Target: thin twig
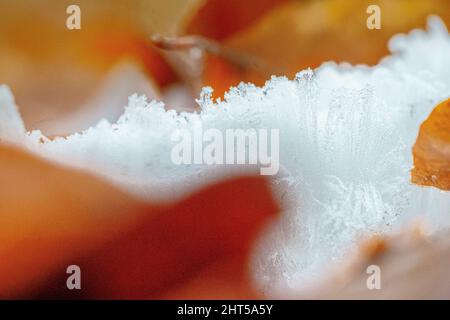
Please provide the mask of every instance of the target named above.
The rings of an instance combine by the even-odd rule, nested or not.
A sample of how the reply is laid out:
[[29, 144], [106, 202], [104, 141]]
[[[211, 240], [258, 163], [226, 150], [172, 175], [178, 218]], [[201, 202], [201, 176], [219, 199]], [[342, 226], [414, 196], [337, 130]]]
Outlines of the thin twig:
[[210, 54], [221, 57], [242, 68], [253, 68], [266, 73], [273, 73], [273, 70], [267, 66], [268, 65], [255, 57], [223, 45], [216, 41], [199, 36], [166, 37], [159, 35], [153, 35], [151, 38], [152, 43], [159, 48], [165, 50], [184, 50], [199, 49]]

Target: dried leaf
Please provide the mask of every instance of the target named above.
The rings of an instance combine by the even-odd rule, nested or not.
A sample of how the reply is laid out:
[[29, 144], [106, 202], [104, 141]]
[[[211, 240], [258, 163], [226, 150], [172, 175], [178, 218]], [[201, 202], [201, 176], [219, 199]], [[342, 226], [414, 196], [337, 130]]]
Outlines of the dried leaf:
[[[266, 221], [278, 211], [265, 180], [260, 177], [237, 179], [211, 186], [177, 203], [163, 206], [142, 203], [124, 194], [107, 183], [91, 176], [44, 162], [23, 152], [5, 147], [0, 147], [0, 174], [2, 181], [0, 188], [1, 207], [0, 222], [0, 297], [5, 298], [21, 297], [94, 298], [158, 298], [167, 297], [212, 298], [246, 298], [255, 297], [248, 274], [248, 258], [253, 240]], [[79, 292], [66, 290], [66, 267], [73, 264], [80, 265], [82, 272], [83, 290]]]
[[413, 149], [414, 163], [414, 167], [411, 173], [412, 182], [424, 186], [433, 186], [445, 190], [450, 190], [450, 98], [437, 106], [432, 112], [426, 121], [421, 125], [418, 137]]
[[0, 145], [0, 174], [2, 181], [0, 188], [0, 215], [0, 297], [6, 298], [15, 297], [34, 289], [45, 282], [46, 277], [64, 262], [70, 262], [72, 257], [88, 252], [110, 238], [112, 234], [125, 230], [132, 220], [145, 211], [150, 215], [153, 209], [140, 203], [100, 180], [89, 175], [50, 164], [17, 150]]
[[252, 0], [243, 1], [239, 0], [208, 0], [201, 6], [195, 14], [191, 16], [185, 27], [184, 33], [191, 35], [201, 35], [211, 39], [220, 40], [225, 39], [254, 23], [265, 14], [279, 5], [294, 0], [260, 0], [256, 1]]

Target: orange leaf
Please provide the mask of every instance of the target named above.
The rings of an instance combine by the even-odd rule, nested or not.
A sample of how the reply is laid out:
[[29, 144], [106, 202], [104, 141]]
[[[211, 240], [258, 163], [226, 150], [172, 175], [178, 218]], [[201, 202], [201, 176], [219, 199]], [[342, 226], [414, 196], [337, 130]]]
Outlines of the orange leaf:
[[445, 190], [450, 190], [450, 98], [437, 106], [432, 112], [426, 121], [421, 125], [418, 137], [413, 149], [414, 163], [414, 167], [411, 173], [412, 182], [420, 185], [429, 186], [433, 186]]
[[[255, 297], [247, 272], [249, 251], [256, 236], [267, 219], [277, 211], [265, 179], [258, 177], [237, 179], [211, 186], [177, 203], [163, 207], [139, 202], [96, 178], [76, 171], [54, 166], [15, 149], [0, 147], [0, 174], [2, 181], [0, 188], [1, 207], [0, 224], [0, 297], [117, 298], [194, 298], [198, 297], [237, 298]], [[81, 292], [66, 289], [66, 267], [73, 264], [80, 265], [82, 272], [82, 288]]]
[[259, 18], [272, 9], [281, 4], [293, 0], [260, 0], [256, 1], [250, 0], [245, 1], [237, 0], [208, 0], [203, 6], [199, 8], [198, 12], [192, 16], [186, 27], [185, 33], [190, 34], [201, 35], [212, 39], [221, 40], [226, 38], [253, 23]]
[[125, 229], [136, 217], [144, 212], [149, 215], [155, 210], [150, 206], [144, 205], [128, 196], [101, 180], [86, 174], [53, 165], [22, 152], [8, 147], [0, 146], [0, 174], [2, 182], [0, 186], [0, 298], [15, 297], [30, 291], [44, 284], [46, 276], [58, 270], [58, 266], [67, 261], [73, 256], [77, 256], [95, 248], [108, 239], [116, 232]]

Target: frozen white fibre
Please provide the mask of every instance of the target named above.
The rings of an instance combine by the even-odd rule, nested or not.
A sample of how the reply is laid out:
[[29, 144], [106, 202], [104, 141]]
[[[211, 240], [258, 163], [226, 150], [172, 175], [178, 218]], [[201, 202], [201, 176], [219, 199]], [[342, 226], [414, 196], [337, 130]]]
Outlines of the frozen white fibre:
[[369, 234], [389, 232], [405, 220], [416, 216], [428, 217], [430, 222], [444, 226], [450, 221], [446, 216], [450, 207], [450, 194], [433, 189], [413, 186], [409, 181], [409, 171], [412, 166], [411, 148], [415, 140], [420, 124], [437, 104], [450, 96], [450, 37], [443, 23], [437, 17], [429, 19], [429, 31], [416, 30], [408, 35], [395, 36], [390, 43], [391, 54], [375, 67], [342, 65], [327, 63], [315, 70], [303, 70], [292, 80], [282, 77], [274, 77], [261, 88], [248, 84], [242, 84], [226, 93], [224, 101], [212, 102], [205, 88], [199, 100], [201, 111], [197, 113], [180, 113], [165, 109], [162, 103], [155, 101], [147, 102], [145, 97], [133, 95], [119, 120], [112, 124], [105, 120], [86, 131], [50, 141], [37, 131], [25, 134], [22, 123], [14, 120], [17, 128], [12, 128], [9, 122], [16, 109], [7, 93], [0, 100], [0, 135], [7, 140], [10, 131], [22, 132], [22, 144], [45, 157], [70, 165], [87, 169], [104, 176], [126, 189], [145, 198], [171, 197], [175, 194], [182, 195], [215, 176], [237, 174], [248, 170], [241, 166], [174, 165], [170, 156], [173, 144], [171, 136], [175, 129], [186, 129], [192, 131], [194, 127], [225, 129], [230, 128], [278, 128], [280, 132], [280, 154], [281, 170], [274, 180], [274, 186], [280, 199], [287, 207], [281, 220], [261, 242], [255, 262], [255, 276], [262, 289], [298, 285], [318, 274], [322, 267], [340, 259], [344, 253], [352, 249], [358, 237]]

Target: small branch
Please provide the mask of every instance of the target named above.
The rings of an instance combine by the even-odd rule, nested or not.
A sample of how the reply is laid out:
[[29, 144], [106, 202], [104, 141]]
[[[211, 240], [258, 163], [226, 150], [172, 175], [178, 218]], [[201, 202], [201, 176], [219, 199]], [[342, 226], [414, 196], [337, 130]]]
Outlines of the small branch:
[[195, 49], [199, 49], [203, 52], [206, 52], [223, 58], [242, 68], [253, 68], [266, 73], [273, 73], [269, 67], [258, 59], [250, 55], [223, 45], [216, 41], [199, 36], [166, 37], [159, 35], [153, 35], [151, 38], [152, 43], [160, 49], [172, 51], [173, 50], [179, 50], [183, 51]]

